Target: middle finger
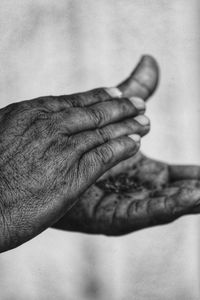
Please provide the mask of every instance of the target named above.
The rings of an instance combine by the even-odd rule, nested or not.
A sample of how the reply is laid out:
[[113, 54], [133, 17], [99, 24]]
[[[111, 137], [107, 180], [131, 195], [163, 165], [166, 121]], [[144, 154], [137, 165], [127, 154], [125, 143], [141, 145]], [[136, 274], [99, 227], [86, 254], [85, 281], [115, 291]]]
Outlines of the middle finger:
[[128, 118], [134, 117], [145, 112], [145, 104], [143, 100], [139, 98], [130, 98], [132, 99], [124, 98], [120, 99], [113, 99], [113, 100], [95, 104], [86, 108], [84, 107], [80, 108], [78, 107], [72, 108], [68, 111], [65, 111], [58, 113], [62, 120], [59, 126], [61, 130], [70, 135], [76, 133], [87, 130], [93, 129], [100, 128], [106, 125], [121, 121]]

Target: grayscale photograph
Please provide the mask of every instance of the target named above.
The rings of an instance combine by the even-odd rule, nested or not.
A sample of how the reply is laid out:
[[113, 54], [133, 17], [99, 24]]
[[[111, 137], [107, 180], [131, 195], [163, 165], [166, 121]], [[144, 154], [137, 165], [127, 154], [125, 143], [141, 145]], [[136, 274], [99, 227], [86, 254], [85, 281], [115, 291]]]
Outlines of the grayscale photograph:
[[200, 0], [194, 0], [35, 0], [0, 0], [0, 300], [200, 300], [200, 88]]

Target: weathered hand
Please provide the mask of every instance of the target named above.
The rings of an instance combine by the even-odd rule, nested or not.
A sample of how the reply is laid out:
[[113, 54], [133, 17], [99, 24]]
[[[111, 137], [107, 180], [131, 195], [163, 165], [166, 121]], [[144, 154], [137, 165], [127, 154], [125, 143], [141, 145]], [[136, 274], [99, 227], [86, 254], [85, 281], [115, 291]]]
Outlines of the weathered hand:
[[[105, 89], [102, 88], [83, 93], [66, 96], [51, 97], [44, 97], [12, 104], [0, 110], [0, 251], [5, 251], [23, 243], [53, 224], [65, 214], [75, 203], [80, 195], [107, 170], [121, 161], [134, 155], [139, 149], [139, 136], [146, 134], [149, 130], [148, 118], [141, 116], [135, 117], [144, 112], [144, 105], [143, 100], [123, 98], [112, 98]], [[135, 133], [135, 140], [127, 136]], [[111, 89], [110, 93], [115, 90]]]
[[200, 212], [200, 180], [200, 167], [190, 166], [173, 166], [147, 158], [139, 153], [125, 162], [120, 164], [110, 172], [109, 176], [99, 181], [87, 190], [72, 209], [55, 225], [55, 227], [67, 230], [98, 234], [113, 235], [123, 235], [147, 227], [164, 224], [170, 222], [183, 215], [187, 214]]
[[[139, 152], [133, 157], [119, 164], [107, 172], [97, 183], [87, 190], [85, 194], [80, 197], [76, 205], [60, 220], [54, 226], [57, 228], [74, 231], [99, 234], [112, 235], [120, 235], [129, 233], [142, 228], [158, 225], [170, 222], [183, 215], [193, 213], [200, 212], [200, 180], [200, 167], [192, 166], [175, 166], [153, 160], [146, 157]], [[129, 97], [135, 95], [147, 99], [154, 91], [158, 81], [158, 70], [157, 65], [151, 57], [145, 57], [130, 77], [126, 81], [119, 85], [124, 95]]]

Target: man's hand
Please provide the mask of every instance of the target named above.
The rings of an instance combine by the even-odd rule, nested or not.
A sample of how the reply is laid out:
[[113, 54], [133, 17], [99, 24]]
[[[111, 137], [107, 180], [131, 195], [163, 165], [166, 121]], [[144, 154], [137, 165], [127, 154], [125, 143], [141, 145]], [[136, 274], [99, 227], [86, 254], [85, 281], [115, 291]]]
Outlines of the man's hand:
[[190, 166], [176, 166], [170, 165], [150, 159], [138, 152], [135, 156], [120, 164], [94, 185], [86, 191], [76, 204], [54, 227], [62, 229], [81, 232], [116, 236], [126, 234], [144, 228], [168, 223], [183, 215], [200, 212], [200, 180], [200, 167]]
[[[0, 110], [0, 251], [5, 251], [23, 243], [53, 224], [65, 214], [75, 203], [81, 194], [109, 169], [121, 161], [132, 156], [138, 151], [141, 137], [149, 131], [149, 120], [140, 114], [144, 113], [144, 102], [138, 98], [116, 97], [111, 96], [117, 89], [106, 89], [102, 88], [83, 93], [56, 97], [50, 96], [12, 104]], [[127, 137], [133, 134], [133, 138]]]
[[[108, 172], [80, 198], [76, 205], [60, 220], [53, 226], [57, 228], [74, 231], [110, 235], [120, 235], [129, 233], [142, 228], [168, 223], [183, 215], [187, 214], [200, 212], [200, 167], [192, 166], [175, 166], [153, 160], [146, 157], [140, 153], [126, 161], [122, 162]], [[153, 58], [146, 55], [128, 79], [118, 86], [122, 91], [124, 96], [137, 96], [146, 99], [154, 92], [157, 85], [159, 76], [157, 64]]]

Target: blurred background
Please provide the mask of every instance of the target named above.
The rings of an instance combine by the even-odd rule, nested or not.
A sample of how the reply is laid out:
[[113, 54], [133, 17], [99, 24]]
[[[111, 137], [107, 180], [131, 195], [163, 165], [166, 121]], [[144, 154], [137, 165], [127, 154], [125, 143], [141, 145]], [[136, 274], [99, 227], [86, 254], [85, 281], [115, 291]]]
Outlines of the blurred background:
[[[150, 53], [156, 57], [161, 67], [161, 79], [159, 88], [148, 104], [148, 115], [151, 119], [152, 127], [151, 133], [143, 139], [142, 150], [151, 157], [177, 163], [200, 163], [199, 147], [200, 143], [200, 92], [199, 88], [200, 72], [199, 56], [200, 42], [199, 20], [200, 12], [200, 2], [196, 0], [103, 0], [99, 1], [89, 0], [80, 1], [76, 0], [1, 0], [0, 5], [0, 106], [4, 107], [10, 103], [40, 96], [72, 93], [102, 86], [113, 86], [128, 76], [142, 54]], [[34, 239], [18, 248], [0, 255], [0, 299], [12, 300], [88, 300], [92, 299], [103, 300], [161, 300], [195, 300], [200, 299], [199, 247], [200, 216], [187, 216], [169, 225], [140, 231], [120, 238], [112, 238], [65, 232], [49, 229]]]

